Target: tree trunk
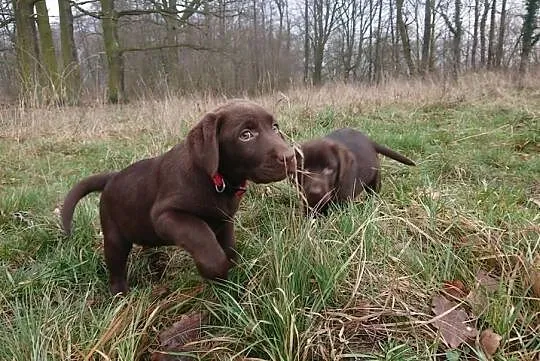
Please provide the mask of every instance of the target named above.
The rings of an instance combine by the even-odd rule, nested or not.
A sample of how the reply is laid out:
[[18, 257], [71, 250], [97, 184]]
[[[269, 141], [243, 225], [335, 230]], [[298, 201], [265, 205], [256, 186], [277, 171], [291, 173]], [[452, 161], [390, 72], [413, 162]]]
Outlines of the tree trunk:
[[432, 72], [435, 70], [435, 53], [434, 49], [436, 48], [435, 45], [436, 38], [435, 33], [435, 28], [434, 24], [436, 23], [436, 9], [434, 3], [432, 3], [432, 10], [431, 19], [432, 19], [431, 26], [431, 34], [430, 38], [431, 40], [429, 56], [429, 71]]
[[12, 0], [15, 17], [16, 37], [15, 44], [19, 74], [21, 82], [20, 96], [22, 101], [26, 103], [32, 99], [32, 93], [37, 85], [38, 57], [36, 39], [34, 35], [35, 27], [34, 20], [32, 16], [33, 12], [33, 0]]
[[313, 62], [313, 77], [312, 77], [314, 85], [318, 85], [322, 83], [322, 72], [325, 47], [331, 34], [334, 30], [338, 7], [338, 2], [331, 0], [314, 0], [313, 5]]
[[104, 44], [108, 67], [108, 92], [107, 96], [110, 103], [116, 103], [125, 101], [123, 76], [124, 77], [123, 61], [118, 36], [118, 20], [117, 13], [114, 6], [114, 0], [100, 0], [102, 12], [102, 23]]
[[479, 0], [475, 0], [474, 11], [474, 15], [473, 36], [471, 54], [471, 65], [473, 70], [476, 70], [476, 58], [478, 43], [478, 29], [480, 14], [480, 7], [479, 9], [480, 4]]
[[309, 75], [310, 53], [309, 24], [309, 0], [304, 0], [304, 33], [305, 31], [304, 38], [304, 69], [303, 80], [306, 85], [309, 81]]
[[403, 15], [403, 0], [396, 0], [397, 20], [397, 24], [401, 39], [403, 49], [404, 57], [408, 67], [408, 75], [410, 76], [415, 73], [414, 66], [412, 58], [411, 53], [410, 43], [406, 26], [404, 22]]
[[324, 47], [318, 46], [314, 47], [313, 62], [314, 67], [313, 68], [312, 80], [314, 85], [320, 85], [322, 82], [322, 69], [324, 54]]
[[35, 3], [35, 7], [37, 15], [37, 23], [39, 35], [40, 55], [42, 69], [40, 79], [43, 89], [47, 92], [43, 94], [44, 98], [43, 100], [47, 102], [52, 100], [57, 102], [61, 100], [61, 95], [57, 60], [52, 35], [47, 8], [45, 0], [40, 0]]
[[178, 90], [179, 86], [178, 72], [177, 66], [178, 62], [178, 49], [173, 46], [177, 44], [177, 27], [178, 23], [176, 18], [177, 4], [177, 0], [169, 0], [165, 2], [166, 8], [166, 14], [164, 17], [166, 28], [165, 43], [172, 47], [165, 50], [166, 54], [166, 59], [165, 72], [167, 80], [167, 84], [174, 90]]
[[453, 78], [457, 81], [459, 74], [460, 70], [461, 58], [461, 43], [462, 33], [461, 10], [461, 0], [455, 0], [454, 19], [454, 28], [453, 51]]
[[495, 67], [500, 68], [502, 64], [502, 60], [504, 55], [504, 46], [506, 22], [506, 6], [507, 0], [502, 0], [501, 13], [499, 29], [497, 48], [496, 55], [496, 62]]
[[355, 64], [353, 60], [354, 52], [356, 45], [355, 41], [357, 33], [357, 7], [358, 5], [356, 0], [350, 1], [347, 3], [341, 0], [345, 10], [341, 19], [341, 28], [343, 32], [343, 39], [344, 43], [341, 52], [343, 67], [343, 78], [344, 82], [349, 82], [351, 71], [355, 69]]
[[[388, 15], [389, 13], [389, 28], [390, 34], [391, 56], [391, 69], [393, 70], [392, 75], [395, 75], [399, 72], [396, 70], [400, 69], [399, 42], [397, 39], [396, 29], [395, 29], [393, 4], [392, 0], [389, 0], [388, 4], [389, 8]], [[379, 10], [379, 26], [381, 26], [381, 15], [381, 10]], [[384, 63], [381, 58], [381, 69], [384, 70]], [[382, 7], [382, 1], [380, 1], [378, 5]], [[387, 31], [388, 33], [388, 26]]]
[[281, 59], [284, 28], [284, 6], [286, 6], [285, 1], [281, 0], [277, 0], [276, 5], [278, 9], [279, 20], [279, 25], [277, 37], [272, 62], [272, 71], [274, 75], [274, 80], [278, 87], [280, 87], [282, 82], [282, 73], [280, 70], [280, 59]]
[[379, 0], [378, 5], [378, 17], [375, 48], [375, 60], [374, 64], [375, 80], [377, 84], [381, 84], [383, 77], [383, 62], [381, 54], [381, 44], [382, 40], [381, 38], [382, 16], [382, 0]]
[[[419, 8], [420, 4], [418, 2], [414, 2], [415, 16], [414, 15], [415, 27], [414, 25], [415, 31], [415, 47], [414, 45], [415, 53], [415, 58], [417, 61], [417, 68], [419, 64], [420, 66], [421, 58], [421, 48], [420, 43], [421, 45], [420, 32], [419, 15]], [[419, 70], [418, 68], [417, 71]]]
[[492, 0], [491, 15], [488, 43], [488, 54], [487, 63], [488, 69], [493, 69], [495, 62], [494, 52], [495, 54], [495, 43], [496, 11], [496, 0]]
[[319, 85], [322, 81], [322, 64], [324, 55], [323, 32], [323, 0], [314, 0], [313, 5], [313, 68], [312, 79], [313, 85]]
[[540, 5], [540, 0], [526, 0], [525, 7], [525, 13], [522, 30], [522, 47], [519, 72], [522, 77], [527, 71], [529, 60], [529, 56], [531, 51], [535, 44], [540, 38], [540, 33], [536, 34], [534, 33], [537, 26], [537, 15]]
[[484, 11], [483, 11], [480, 23], [480, 58], [481, 66], [486, 68], [486, 29], [487, 17], [489, 13], [490, 5], [490, 4], [489, 0], [484, 0]]
[[374, 63], [373, 58], [373, 20], [374, 16], [373, 11], [373, 1], [375, 0], [369, 0], [369, 30], [368, 45], [369, 51], [368, 74], [368, 78], [370, 83], [372, 83], [374, 79], [373, 74], [373, 67]]
[[251, 62], [252, 70], [252, 76], [251, 89], [254, 93], [258, 88], [260, 79], [260, 62], [259, 57], [260, 47], [260, 43], [258, 31], [258, 27], [257, 0], [252, 0], [252, 16], [253, 20], [252, 27], [253, 25], [252, 50]]
[[430, 38], [431, 34], [431, 0], [426, 0], [424, 11], [424, 24], [423, 35], [421, 64], [422, 71], [424, 75], [429, 71], [428, 66], [429, 68], [429, 55], [431, 40]]
[[81, 85], [80, 80], [80, 69], [77, 57], [77, 52], [74, 39], [73, 22], [73, 16], [69, 0], [58, 0], [58, 4], [60, 25], [61, 54], [62, 56], [62, 98], [66, 100], [69, 104], [76, 104], [78, 101], [79, 93]]

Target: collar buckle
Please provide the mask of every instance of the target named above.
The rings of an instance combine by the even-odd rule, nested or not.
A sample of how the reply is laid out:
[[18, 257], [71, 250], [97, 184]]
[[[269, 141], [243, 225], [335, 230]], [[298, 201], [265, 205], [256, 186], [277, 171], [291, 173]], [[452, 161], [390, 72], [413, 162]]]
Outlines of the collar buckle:
[[[224, 178], [220, 173], [216, 173], [212, 178], [213, 183], [216, 191], [218, 193], [224, 193], [227, 187], [226, 188], [226, 183]], [[232, 186], [231, 190], [231, 194], [233, 194], [238, 197], [240, 197], [245, 193], [247, 189], [246, 185], [246, 181], [243, 181], [241, 185], [237, 187]]]

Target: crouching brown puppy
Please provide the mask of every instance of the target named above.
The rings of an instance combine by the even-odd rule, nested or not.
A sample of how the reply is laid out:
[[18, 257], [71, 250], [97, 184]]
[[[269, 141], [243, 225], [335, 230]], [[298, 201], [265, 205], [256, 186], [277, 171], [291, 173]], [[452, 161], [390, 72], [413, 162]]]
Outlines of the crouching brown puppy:
[[139, 161], [118, 172], [104, 173], [90, 176], [74, 186], [66, 196], [62, 212], [62, 221], [65, 232], [69, 235], [75, 206], [80, 199], [91, 192], [102, 191], [100, 202], [100, 217], [104, 240], [105, 261], [109, 272], [110, 289], [113, 294], [127, 292], [126, 263], [133, 243], [145, 246], [175, 245], [183, 248], [192, 256], [201, 275], [208, 279], [226, 279], [231, 263], [235, 256], [235, 240], [232, 221], [248, 180], [257, 183], [267, 183], [282, 180], [296, 167], [294, 152], [281, 137], [274, 117], [261, 107], [248, 101], [235, 101], [224, 105], [205, 115], [188, 134], [185, 140], [160, 156]]
[[380, 188], [380, 175], [378, 153], [382, 154], [407, 165], [416, 165], [413, 161], [398, 153], [374, 142], [362, 133], [353, 129], [345, 128], [334, 131], [323, 138], [313, 140], [303, 143], [300, 147], [302, 154], [297, 154], [297, 162], [299, 169], [298, 178], [307, 206], [306, 210], [324, 213], [331, 203], [337, 203], [353, 199], [364, 190], [369, 194], [377, 193]]

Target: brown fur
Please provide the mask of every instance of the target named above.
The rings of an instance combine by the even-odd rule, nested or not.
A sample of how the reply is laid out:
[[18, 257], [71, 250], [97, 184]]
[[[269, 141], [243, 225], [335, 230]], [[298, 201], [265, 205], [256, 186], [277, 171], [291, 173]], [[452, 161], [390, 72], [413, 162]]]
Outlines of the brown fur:
[[307, 203], [307, 208], [317, 212], [325, 212], [330, 203], [338, 203], [353, 199], [364, 190], [371, 194], [380, 191], [380, 166], [377, 154], [383, 154], [404, 164], [415, 165], [413, 161], [398, 153], [374, 142], [360, 132], [353, 129], [345, 128], [334, 131], [323, 138], [308, 141], [302, 144], [301, 149], [302, 155], [297, 154], [297, 162], [299, 169], [299, 177], [300, 185]]
[[[139, 161], [118, 172], [104, 173], [88, 177], [74, 186], [65, 198], [62, 214], [63, 227], [69, 235], [74, 209], [78, 201], [90, 192], [102, 191], [100, 202], [100, 216], [104, 239], [105, 260], [110, 274], [110, 289], [113, 294], [127, 292], [126, 262], [133, 243], [145, 246], [177, 245], [191, 254], [201, 275], [209, 279], [226, 279], [232, 261], [235, 257], [235, 239], [232, 219], [239, 206], [241, 185], [247, 180], [257, 183], [267, 183], [281, 180], [296, 167], [293, 150], [285, 142], [279, 133], [274, 117], [261, 107], [248, 101], [235, 101], [224, 105], [205, 115], [188, 134], [185, 140], [160, 156]], [[225, 180], [225, 188], [221, 194], [212, 177], [219, 172]], [[253, 137], [248, 137], [247, 128]]]

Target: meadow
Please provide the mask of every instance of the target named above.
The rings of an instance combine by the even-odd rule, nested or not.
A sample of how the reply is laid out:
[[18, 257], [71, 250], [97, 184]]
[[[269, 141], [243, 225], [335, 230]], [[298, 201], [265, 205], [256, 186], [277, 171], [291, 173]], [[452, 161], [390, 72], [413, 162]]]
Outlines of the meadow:
[[198, 338], [190, 347], [191, 355], [202, 360], [488, 360], [477, 339], [450, 349], [439, 332], [432, 298], [449, 292], [477, 331], [489, 329], [501, 336], [494, 360], [539, 360], [540, 344], [540, 81], [531, 76], [528, 86], [518, 88], [502, 75], [478, 74], [465, 77], [456, 85], [416, 81], [392, 83], [377, 87], [330, 85], [315, 89], [298, 89], [252, 98], [273, 112], [290, 142], [301, 142], [343, 126], [359, 128], [376, 140], [416, 160], [416, 168], [383, 158], [382, 191], [378, 197], [358, 200], [316, 220], [303, 217], [296, 188], [286, 181], [268, 185], [250, 185], [235, 219], [240, 258], [226, 286], [202, 282], [186, 252], [171, 247], [151, 251], [135, 248], [129, 260], [130, 293], [122, 299], [109, 295], [98, 216], [98, 193], [83, 199], [75, 211], [73, 236], [66, 238], [60, 229], [58, 215], [64, 195], [75, 182], [88, 175], [108, 169], [121, 169], [136, 160], [162, 153], [178, 142], [203, 114], [225, 99], [211, 96], [171, 97], [158, 100], [147, 99], [116, 106], [97, 104], [75, 107], [29, 109], [12, 107], [0, 111], [0, 360], [149, 360], [153, 351], [160, 349], [158, 334], [186, 314], [200, 311], [207, 315]]

